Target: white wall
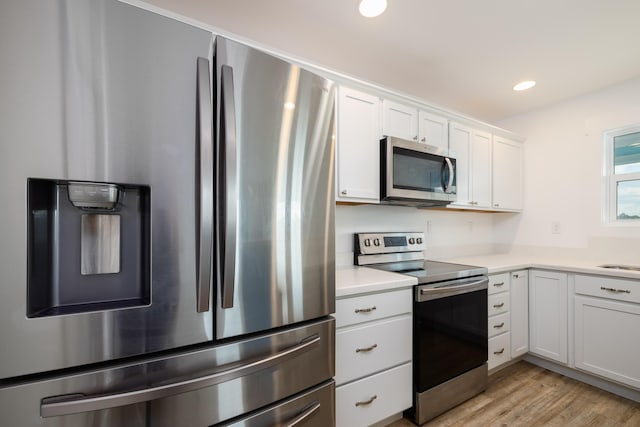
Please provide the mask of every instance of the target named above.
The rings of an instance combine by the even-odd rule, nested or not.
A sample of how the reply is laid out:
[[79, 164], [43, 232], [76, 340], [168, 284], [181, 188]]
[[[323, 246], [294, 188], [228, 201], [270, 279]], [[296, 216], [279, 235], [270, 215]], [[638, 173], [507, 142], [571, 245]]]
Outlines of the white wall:
[[[603, 131], [634, 124], [640, 123], [640, 79], [631, 81], [526, 114], [500, 121], [496, 124], [525, 136], [525, 185], [524, 212], [518, 216], [495, 218], [495, 243], [499, 245], [523, 245], [585, 248], [610, 251], [639, 250], [640, 227], [617, 227], [604, 224], [602, 220], [603, 164]], [[552, 234], [552, 222], [560, 223], [560, 234]]]
[[494, 214], [479, 212], [463, 212], [451, 210], [418, 209], [409, 207], [378, 205], [337, 205], [336, 210], [336, 261], [338, 265], [353, 265], [353, 232], [406, 232], [421, 231], [425, 233], [426, 243], [426, 256], [431, 259], [493, 253], [493, 228], [494, 216], [514, 216], [508, 213]]

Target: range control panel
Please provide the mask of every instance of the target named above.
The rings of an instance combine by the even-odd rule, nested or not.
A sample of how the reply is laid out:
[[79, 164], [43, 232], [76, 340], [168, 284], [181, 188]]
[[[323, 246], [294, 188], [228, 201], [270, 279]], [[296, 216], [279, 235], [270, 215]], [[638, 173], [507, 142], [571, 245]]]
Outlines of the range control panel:
[[362, 255], [411, 252], [423, 251], [426, 247], [424, 233], [420, 232], [399, 232], [397, 233], [356, 233], [354, 236], [354, 249], [356, 255]]

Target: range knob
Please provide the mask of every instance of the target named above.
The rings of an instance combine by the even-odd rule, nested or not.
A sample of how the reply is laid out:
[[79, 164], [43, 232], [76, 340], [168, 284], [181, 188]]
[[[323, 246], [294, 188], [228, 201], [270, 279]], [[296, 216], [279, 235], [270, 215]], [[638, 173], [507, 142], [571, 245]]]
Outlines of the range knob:
[[408, 244], [412, 244], [411, 245], [415, 243], [415, 240], [412, 236], [411, 238], [409, 238], [408, 242], [410, 243]]
[[423, 241], [422, 238], [417, 238], [417, 244], [422, 244]]
[[371, 240], [369, 239], [365, 239], [364, 242], [364, 246], [366, 247], [370, 247], [371, 245]]
[[380, 240], [376, 238], [375, 240], [374, 238], [374, 245], [376, 246], [380, 246]]

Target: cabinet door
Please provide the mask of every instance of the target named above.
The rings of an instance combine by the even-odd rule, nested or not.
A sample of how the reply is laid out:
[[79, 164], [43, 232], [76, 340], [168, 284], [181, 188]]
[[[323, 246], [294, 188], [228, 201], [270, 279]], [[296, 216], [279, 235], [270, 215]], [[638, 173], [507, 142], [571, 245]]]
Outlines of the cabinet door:
[[567, 294], [568, 290], [566, 274], [546, 271], [532, 270], [529, 276], [529, 300], [530, 352], [538, 355], [564, 364], [568, 363], [568, 317]]
[[448, 151], [449, 146], [448, 135], [448, 120], [443, 117], [420, 110], [418, 113], [418, 134], [419, 142], [438, 147]]
[[336, 201], [379, 203], [380, 173], [379, 113], [380, 109], [380, 102], [378, 97], [343, 87], [340, 87], [338, 97], [338, 114], [336, 186], [337, 190]]
[[529, 316], [528, 303], [529, 299], [528, 280], [528, 275], [526, 270], [511, 273], [510, 293], [511, 303], [510, 310], [511, 320], [510, 324], [511, 330], [511, 358], [516, 357], [527, 353], [529, 346]]
[[450, 155], [456, 159], [456, 172], [457, 176], [456, 181], [457, 187], [456, 202], [451, 204], [457, 207], [469, 207], [473, 206], [470, 182], [470, 161], [472, 133], [471, 129], [456, 123], [450, 123], [449, 128], [449, 141]]
[[638, 359], [640, 352], [640, 305], [579, 296], [575, 296], [575, 361], [576, 367], [636, 388], [640, 388], [640, 363]]
[[493, 207], [499, 209], [522, 210], [522, 178], [523, 174], [522, 167], [522, 144], [517, 142], [498, 137], [494, 137], [492, 150], [493, 170], [492, 189], [493, 187]]
[[492, 138], [491, 134], [485, 132], [474, 130], [472, 134], [471, 151], [471, 178], [473, 207], [491, 208], [491, 144]]
[[415, 108], [388, 100], [383, 100], [382, 105], [382, 134], [385, 136], [391, 136], [414, 141], [418, 141], [418, 120], [417, 109]]

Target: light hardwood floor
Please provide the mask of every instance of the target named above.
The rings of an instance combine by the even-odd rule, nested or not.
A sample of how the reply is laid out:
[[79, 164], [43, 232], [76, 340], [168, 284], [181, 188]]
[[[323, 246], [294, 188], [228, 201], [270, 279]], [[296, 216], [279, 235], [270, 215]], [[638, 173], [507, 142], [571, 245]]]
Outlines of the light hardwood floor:
[[[522, 361], [497, 372], [489, 377], [489, 386], [486, 391], [424, 425], [429, 427], [460, 426], [555, 426], [559, 427], [574, 426], [612, 427], [617, 426], [640, 426], [640, 404]], [[392, 423], [387, 427], [412, 427], [416, 425], [405, 419]]]

